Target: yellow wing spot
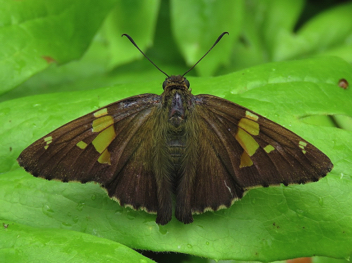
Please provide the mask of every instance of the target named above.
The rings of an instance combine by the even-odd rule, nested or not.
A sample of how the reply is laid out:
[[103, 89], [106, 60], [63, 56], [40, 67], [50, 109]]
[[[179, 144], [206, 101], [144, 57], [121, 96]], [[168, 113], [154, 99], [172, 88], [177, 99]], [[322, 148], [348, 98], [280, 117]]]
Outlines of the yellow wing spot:
[[52, 142], [52, 136], [49, 136], [44, 138], [44, 142], [48, 143], [48, 144]]
[[302, 149], [303, 146], [303, 149], [306, 145], [307, 147], [307, 143], [302, 141], [299, 141], [299, 145]]
[[239, 123], [238, 126], [245, 130], [247, 132], [253, 135], [258, 135], [259, 133], [259, 124], [256, 122], [252, 120], [244, 118], [242, 118]]
[[114, 139], [116, 136], [115, 129], [114, 131], [114, 126], [109, 126], [108, 128], [98, 134], [96, 138], [92, 141], [92, 143], [96, 150], [101, 154], [110, 144]]
[[97, 119], [92, 122], [92, 132], [100, 132], [105, 129], [114, 124], [114, 121], [112, 116], [110, 115], [106, 115], [108, 116], [104, 116]]
[[52, 136], [47, 136], [49, 137], [45, 137], [44, 140], [44, 141], [46, 144], [44, 147], [45, 150], [48, 149], [50, 143], [52, 143]]
[[98, 162], [103, 164], [107, 163], [106, 164], [112, 165], [111, 164], [110, 152], [106, 149], [105, 149], [98, 159]]
[[253, 165], [253, 162], [250, 157], [247, 153], [245, 150], [241, 156], [240, 168], [247, 167], [249, 167]]
[[96, 117], [97, 118], [108, 114], [107, 108], [103, 108], [97, 111], [93, 114], [95, 118]]
[[307, 143], [302, 141], [299, 141], [299, 146], [302, 150], [302, 153], [305, 154], [306, 154], [306, 152], [305, 148], [307, 145]]
[[248, 155], [251, 156], [254, 154], [259, 147], [259, 145], [250, 134], [249, 135], [246, 131], [239, 127], [237, 132], [235, 136], [236, 140], [237, 140]]
[[271, 145], [269, 143], [268, 145], [264, 147], [265, 152], [269, 153], [274, 150], [276, 149]]
[[258, 116], [253, 113], [249, 111], [246, 111], [245, 114], [246, 118], [251, 119], [255, 121], [256, 121], [260, 118]]
[[77, 143], [76, 146], [83, 150], [84, 149], [87, 147], [87, 143], [83, 142], [85, 141], [81, 141]]

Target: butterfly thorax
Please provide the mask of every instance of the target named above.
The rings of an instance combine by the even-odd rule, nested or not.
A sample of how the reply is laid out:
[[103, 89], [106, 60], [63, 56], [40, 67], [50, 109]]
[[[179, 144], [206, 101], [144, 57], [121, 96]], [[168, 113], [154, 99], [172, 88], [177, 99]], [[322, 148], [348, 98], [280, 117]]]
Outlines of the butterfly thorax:
[[192, 95], [189, 89], [189, 83], [185, 77], [179, 75], [177, 76], [171, 76], [166, 79], [163, 84], [164, 92], [162, 95], [163, 99], [163, 107], [167, 108], [168, 114], [168, 122], [176, 128], [184, 124], [187, 118], [189, 108], [192, 106], [191, 99]]

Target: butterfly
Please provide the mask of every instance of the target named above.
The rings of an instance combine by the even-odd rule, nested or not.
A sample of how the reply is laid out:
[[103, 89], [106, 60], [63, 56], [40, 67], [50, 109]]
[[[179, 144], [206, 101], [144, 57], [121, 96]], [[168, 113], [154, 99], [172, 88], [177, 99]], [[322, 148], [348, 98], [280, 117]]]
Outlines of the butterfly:
[[184, 77], [220, 40], [228, 32], [224, 32], [201, 59], [183, 75], [169, 76], [155, 65], [139, 48], [130, 36], [124, 34], [151, 63], [167, 76], [163, 84], [163, 91], [162, 95], [144, 94], [131, 97], [113, 103], [72, 121], [55, 130], [35, 142], [23, 151], [18, 158], [18, 163], [34, 176], [50, 180], [55, 179], [63, 182], [78, 181], [83, 183], [95, 181], [105, 188], [109, 196], [117, 201], [122, 206], [157, 214], [156, 223], [163, 225], [168, 223], [172, 218], [174, 208], [175, 218], [186, 224], [193, 222], [193, 214], [228, 208], [247, 191], [254, 187], [264, 187], [281, 184], [287, 185], [316, 181], [325, 176], [334, 167], [327, 156], [311, 144], [289, 130], [246, 108], [227, 100], [211, 95], [192, 95], [189, 81]]

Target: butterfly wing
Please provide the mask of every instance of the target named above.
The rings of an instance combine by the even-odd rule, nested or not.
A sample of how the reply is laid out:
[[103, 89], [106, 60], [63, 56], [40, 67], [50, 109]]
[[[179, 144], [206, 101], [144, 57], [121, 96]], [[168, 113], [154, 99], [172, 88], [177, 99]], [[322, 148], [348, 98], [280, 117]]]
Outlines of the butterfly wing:
[[57, 179], [65, 182], [72, 181], [79, 181], [83, 183], [91, 181], [97, 182], [105, 188], [111, 197], [118, 200], [121, 205], [129, 205], [136, 209], [140, 208], [150, 212], [157, 212], [156, 184], [155, 178], [151, 168], [147, 166], [150, 156], [153, 121], [152, 114], [160, 104], [160, 96], [152, 94], [144, 94], [119, 101], [79, 118], [55, 130], [32, 144], [21, 153], [18, 159], [19, 164], [35, 176], [42, 177], [46, 179]]
[[[210, 210], [215, 211], [222, 208], [231, 206], [234, 201], [240, 198], [246, 190], [255, 187], [283, 184], [304, 183], [318, 180], [329, 172], [333, 166], [328, 157], [315, 147], [297, 135], [283, 127], [241, 106], [221, 98], [209, 95], [198, 95], [194, 97], [195, 106], [192, 114], [198, 125], [197, 130], [199, 158], [194, 167], [194, 174], [188, 174], [187, 169], [179, 185], [183, 186], [178, 188], [177, 197], [176, 217], [185, 222], [193, 222], [191, 213], [200, 213]], [[184, 195], [189, 196], [188, 200], [181, 199]], [[186, 162], [185, 166], [190, 165]]]

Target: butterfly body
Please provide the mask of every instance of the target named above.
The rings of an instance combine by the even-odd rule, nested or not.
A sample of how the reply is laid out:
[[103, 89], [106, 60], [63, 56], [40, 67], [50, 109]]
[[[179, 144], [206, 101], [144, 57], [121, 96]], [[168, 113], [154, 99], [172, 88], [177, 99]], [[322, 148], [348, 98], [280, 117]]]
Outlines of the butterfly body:
[[[194, 214], [217, 210], [228, 207], [243, 196], [244, 192], [255, 187], [283, 184], [304, 183], [318, 180], [329, 172], [333, 166], [329, 158], [315, 147], [294, 133], [256, 113], [230, 101], [211, 95], [192, 95], [189, 82], [184, 76], [187, 72], [182, 76], [168, 76], [163, 84], [164, 91], [161, 95], [151, 94], [143, 94], [120, 100], [70, 122], [55, 130], [38, 140], [24, 150], [18, 158], [18, 163], [34, 176], [66, 182], [77, 181], [84, 183], [92, 181], [99, 183], [120, 205], [143, 210], [150, 213], [157, 213], [156, 223], [165, 224], [171, 221], [174, 207], [176, 219], [184, 223], [192, 223]], [[213, 46], [217, 43], [226, 32], [224, 32]], [[131, 38], [127, 36], [138, 49]]]

